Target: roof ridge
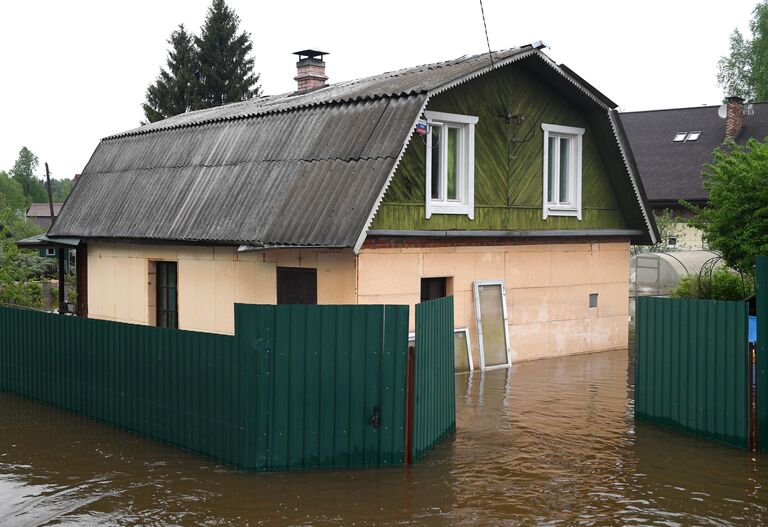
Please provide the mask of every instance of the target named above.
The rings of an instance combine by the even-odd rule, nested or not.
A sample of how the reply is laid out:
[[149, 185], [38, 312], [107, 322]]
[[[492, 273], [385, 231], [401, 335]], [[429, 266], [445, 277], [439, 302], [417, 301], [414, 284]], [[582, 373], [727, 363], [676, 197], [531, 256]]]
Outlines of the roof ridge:
[[[333, 92], [365, 85], [365, 83], [398, 78], [407, 74], [416, 74], [485, 59], [489, 54], [486, 52], [473, 55], [464, 55], [452, 59], [402, 68], [365, 77], [338, 82], [307, 93], [289, 92], [261, 97], [230, 103], [216, 107], [192, 111], [102, 138], [102, 142], [125, 137], [231, 120], [256, 118], [260, 116], [281, 113], [322, 106], [348, 103], [358, 101], [408, 96], [420, 93], [428, 93], [428, 89], [421, 90], [407, 89], [382, 92], [340, 94], [333, 98]], [[533, 48], [531, 43], [523, 46], [496, 50], [491, 54], [499, 60], [504, 60], [501, 55], [511, 53], [521, 53]], [[242, 114], [216, 115], [223, 109], [231, 109], [243, 108]], [[200, 115], [200, 120], [194, 120], [194, 115]], [[185, 121], [191, 115], [193, 120]], [[467, 74], [463, 72], [457, 79]], [[330, 97], [323, 99], [324, 93]], [[253, 111], [247, 111], [251, 105]]]

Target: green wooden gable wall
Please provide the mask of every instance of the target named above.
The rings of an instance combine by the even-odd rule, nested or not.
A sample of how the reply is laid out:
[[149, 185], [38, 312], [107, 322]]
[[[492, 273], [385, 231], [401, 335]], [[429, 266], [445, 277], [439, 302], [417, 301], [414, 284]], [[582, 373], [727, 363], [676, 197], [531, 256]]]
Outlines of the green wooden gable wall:
[[[544, 79], [522, 64], [516, 63], [479, 77], [433, 97], [427, 106], [428, 110], [479, 116], [475, 134], [475, 220], [470, 220], [467, 216], [435, 214], [428, 220], [425, 216], [425, 143], [421, 136], [413, 135], [370, 228], [377, 230], [543, 230], [644, 228], [641, 215], [605, 111], [586, 100], [569, 99]], [[582, 220], [572, 217], [542, 217], [543, 169], [543, 123], [582, 127], [586, 129], [583, 139], [582, 191]], [[502, 115], [508, 111], [513, 114], [522, 113], [527, 117], [521, 126], [507, 122]], [[526, 143], [516, 141], [530, 138]]]

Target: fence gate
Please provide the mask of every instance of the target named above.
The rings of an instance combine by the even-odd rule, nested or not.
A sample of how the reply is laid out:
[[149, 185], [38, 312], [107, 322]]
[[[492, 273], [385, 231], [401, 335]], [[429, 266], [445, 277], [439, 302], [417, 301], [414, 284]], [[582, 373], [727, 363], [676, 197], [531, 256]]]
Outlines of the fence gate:
[[409, 449], [413, 462], [418, 461], [431, 448], [444, 437], [455, 430], [454, 327], [454, 317], [453, 296], [416, 304], [416, 330], [415, 353], [411, 356], [409, 378], [412, 378], [412, 402], [411, 448]]
[[749, 374], [748, 321], [748, 305], [744, 302], [639, 297], [637, 301], [636, 333], [637, 337], [636, 364], [635, 417], [745, 448], [749, 446], [749, 396], [751, 385]]

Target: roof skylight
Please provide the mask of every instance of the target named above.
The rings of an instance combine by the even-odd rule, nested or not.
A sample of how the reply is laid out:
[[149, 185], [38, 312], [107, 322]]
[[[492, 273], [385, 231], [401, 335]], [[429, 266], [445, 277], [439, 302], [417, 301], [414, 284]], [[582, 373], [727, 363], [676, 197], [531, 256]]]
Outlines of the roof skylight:
[[687, 132], [677, 132], [673, 138], [673, 142], [684, 142], [688, 134]]
[[701, 131], [691, 131], [687, 136], [686, 141], [697, 141], [701, 134]]

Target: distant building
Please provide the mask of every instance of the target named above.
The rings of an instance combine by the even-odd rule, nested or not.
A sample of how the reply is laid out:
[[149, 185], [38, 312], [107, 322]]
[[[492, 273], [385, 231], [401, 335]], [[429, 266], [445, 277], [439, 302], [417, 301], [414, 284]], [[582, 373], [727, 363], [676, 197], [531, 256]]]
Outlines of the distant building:
[[[32, 203], [26, 212], [26, 218], [43, 228], [47, 229], [51, 226], [52, 222], [50, 211], [50, 204], [47, 202], [43, 203]], [[54, 213], [54, 219], [57, 217], [63, 204], [61, 203], [53, 203]]]
[[726, 138], [732, 138], [736, 143], [744, 145], [750, 137], [763, 141], [768, 135], [768, 103], [745, 104], [740, 97], [729, 97], [721, 110], [719, 106], [707, 106], [621, 113], [621, 120], [628, 138], [650, 206], [655, 214], [670, 208], [679, 220], [673, 227], [665, 241], [670, 249], [699, 250], [708, 248], [701, 231], [687, 226], [686, 222], [689, 212], [678, 203], [681, 199], [697, 205], [705, 205], [709, 197], [703, 186], [702, 174], [706, 164], [713, 162], [712, 153], [723, 145]]

